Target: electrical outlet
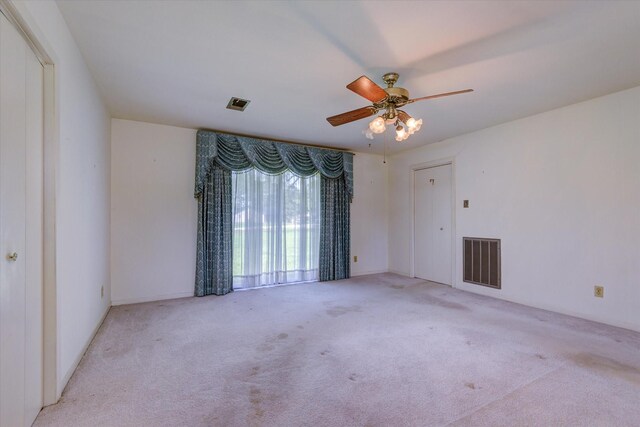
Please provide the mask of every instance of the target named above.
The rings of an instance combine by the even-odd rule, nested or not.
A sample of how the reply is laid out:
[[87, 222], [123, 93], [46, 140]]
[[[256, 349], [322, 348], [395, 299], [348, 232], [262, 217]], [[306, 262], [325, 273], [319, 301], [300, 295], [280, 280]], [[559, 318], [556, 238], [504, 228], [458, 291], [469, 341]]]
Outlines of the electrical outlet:
[[354, 256], [353, 259], [354, 257], [354, 262], [356, 262], [357, 264], [358, 260], [358, 256]]
[[469, 208], [469, 200], [463, 200], [463, 208]]
[[104, 286], [101, 286], [101, 298], [105, 297], [104, 296]]
[[602, 286], [601, 286], [598, 285], [594, 286], [594, 296], [599, 298], [603, 298], [604, 296], [604, 287]]

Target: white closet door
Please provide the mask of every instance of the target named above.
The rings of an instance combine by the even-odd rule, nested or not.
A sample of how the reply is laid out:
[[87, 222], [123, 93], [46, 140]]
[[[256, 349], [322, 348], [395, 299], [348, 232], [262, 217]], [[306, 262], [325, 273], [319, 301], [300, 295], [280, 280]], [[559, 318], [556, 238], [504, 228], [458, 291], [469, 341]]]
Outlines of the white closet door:
[[42, 68], [31, 50], [15, 28], [0, 13], [0, 426], [30, 426], [42, 405], [42, 178], [42, 84]]
[[25, 46], [27, 50], [26, 61], [26, 110], [27, 122], [26, 133], [26, 232], [25, 236], [26, 244], [25, 258], [26, 262], [26, 281], [25, 290], [26, 294], [25, 377], [25, 425], [31, 425], [42, 408], [43, 398], [43, 237], [44, 187], [43, 106], [43, 67], [29, 48]]
[[415, 171], [414, 179], [415, 191], [414, 200], [415, 204], [414, 211], [414, 271], [416, 277], [444, 284], [451, 285], [452, 255], [452, 193], [451, 164], [436, 167]]

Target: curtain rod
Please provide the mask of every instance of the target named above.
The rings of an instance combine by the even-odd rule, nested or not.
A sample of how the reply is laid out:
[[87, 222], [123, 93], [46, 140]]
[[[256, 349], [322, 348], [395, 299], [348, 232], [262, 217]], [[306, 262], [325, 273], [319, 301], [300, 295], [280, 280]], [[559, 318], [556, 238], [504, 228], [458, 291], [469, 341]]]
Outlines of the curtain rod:
[[259, 136], [237, 133], [208, 128], [201, 128], [197, 130], [213, 131], [212, 132], [227, 134], [228, 135], [245, 137], [270, 141], [274, 142], [278, 142], [291, 144], [309, 147], [327, 149], [349, 153], [354, 156], [357, 154], [350, 151], [350, 150], [333, 147], [312, 144], [308, 144], [286, 140], [270, 138]]

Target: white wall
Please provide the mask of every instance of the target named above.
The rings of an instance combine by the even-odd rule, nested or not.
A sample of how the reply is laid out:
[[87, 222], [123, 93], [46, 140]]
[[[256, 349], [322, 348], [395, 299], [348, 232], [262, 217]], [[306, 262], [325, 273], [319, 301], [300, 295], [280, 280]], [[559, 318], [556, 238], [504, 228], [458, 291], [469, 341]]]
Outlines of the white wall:
[[[383, 162], [383, 156], [361, 153], [356, 153], [354, 160], [354, 196], [351, 207], [351, 276], [384, 272], [388, 272], [388, 218], [389, 212], [387, 200], [388, 167]], [[355, 255], [359, 258], [357, 263], [353, 261]]]
[[[390, 212], [389, 236], [390, 270], [410, 276], [412, 253], [412, 165], [454, 156], [454, 168], [456, 212], [456, 274], [454, 286], [466, 290], [640, 331], [640, 190], [640, 87], [632, 89], [472, 133], [396, 155], [391, 160], [389, 176]], [[502, 291], [462, 282], [462, 236], [502, 238]], [[593, 298], [593, 288], [597, 283], [606, 286], [604, 299]], [[463, 199], [470, 199], [470, 208], [462, 209]], [[421, 132], [429, 132], [427, 123]]]
[[114, 305], [128, 303], [188, 296], [193, 296], [194, 288], [197, 222], [197, 201], [194, 197], [195, 153], [196, 130], [124, 120], [112, 119], [112, 255], [112, 299]]
[[[57, 391], [59, 395], [73, 372], [92, 336], [110, 306], [109, 244], [110, 234], [109, 206], [110, 202], [110, 118], [96, 86], [55, 2], [25, 1], [14, 3], [17, 9], [55, 63], [56, 122], [58, 130], [58, 155], [56, 163], [56, 191], [55, 198], [56, 234], [57, 338]], [[105, 286], [105, 296], [101, 296], [101, 286]]]
[[[113, 305], [193, 295], [195, 268], [197, 220], [197, 202], [194, 198], [195, 148], [196, 130], [124, 120], [112, 119], [112, 226], [112, 297]], [[386, 168], [380, 156], [357, 153], [354, 160], [355, 197], [352, 206], [352, 254], [359, 256], [358, 263], [352, 263], [352, 275], [387, 271], [387, 239]]]

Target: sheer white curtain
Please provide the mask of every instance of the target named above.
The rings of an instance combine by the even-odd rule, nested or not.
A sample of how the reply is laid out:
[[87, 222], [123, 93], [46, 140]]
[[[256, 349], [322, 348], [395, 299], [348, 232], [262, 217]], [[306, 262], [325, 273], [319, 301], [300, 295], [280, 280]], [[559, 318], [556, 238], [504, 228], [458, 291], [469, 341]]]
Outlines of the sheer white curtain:
[[318, 273], [320, 216], [320, 175], [302, 178], [288, 171], [278, 175], [269, 175], [255, 169], [243, 172], [234, 172], [232, 181], [233, 217], [233, 285], [235, 289], [248, 288], [286, 283], [318, 280]]

